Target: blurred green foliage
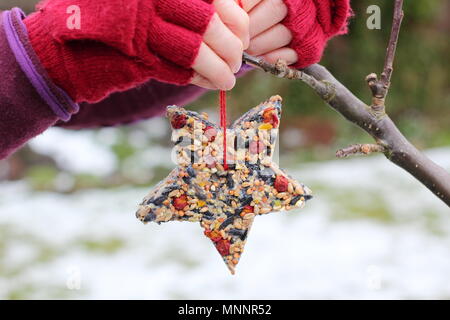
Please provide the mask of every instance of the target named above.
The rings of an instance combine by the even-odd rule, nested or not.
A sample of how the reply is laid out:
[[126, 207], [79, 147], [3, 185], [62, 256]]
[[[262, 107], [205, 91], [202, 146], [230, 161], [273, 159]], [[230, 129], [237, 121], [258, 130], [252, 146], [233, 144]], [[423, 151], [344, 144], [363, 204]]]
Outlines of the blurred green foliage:
[[58, 174], [58, 170], [55, 167], [51, 166], [36, 165], [31, 167], [27, 171], [26, 176], [30, 186], [36, 189], [43, 190], [53, 190], [54, 186], [53, 187], [53, 182], [56, 178]]
[[113, 237], [102, 240], [95, 239], [95, 240], [89, 238], [85, 239], [81, 239], [77, 242], [81, 247], [83, 249], [87, 251], [99, 252], [107, 254], [112, 254], [117, 252], [122, 249], [125, 245], [125, 241], [123, 239]]

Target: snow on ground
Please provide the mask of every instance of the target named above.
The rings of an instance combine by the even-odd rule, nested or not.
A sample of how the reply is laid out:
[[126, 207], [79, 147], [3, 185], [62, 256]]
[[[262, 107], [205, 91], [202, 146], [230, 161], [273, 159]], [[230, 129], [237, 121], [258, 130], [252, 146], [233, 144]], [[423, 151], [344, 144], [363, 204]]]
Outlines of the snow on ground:
[[[245, 252], [234, 276], [230, 275], [218, 254], [196, 223], [171, 223], [160, 225], [142, 225], [134, 216], [136, 206], [148, 190], [141, 188], [126, 187], [104, 190], [87, 190], [68, 195], [45, 192], [32, 192], [24, 182], [0, 182], [0, 298], [26, 298], [119, 299], [123, 298], [200, 299], [288, 299], [389, 298], [450, 298], [450, 210], [410, 176], [379, 156], [301, 165], [289, 172], [314, 190], [315, 197], [301, 210], [258, 217], [249, 236]], [[450, 170], [450, 147], [427, 152], [436, 161]]]
[[[101, 135], [94, 135], [94, 132], [88, 130], [79, 132], [75, 131], [71, 132], [60, 128], [53, 128], [38, 138], [31, 140], [29, 144], [32, 149], [37, 152], [44, 155], [52, 156], [60, 168], [76, 173], [82, 172], [85, 173], [91, 173], [99, 175], [107, 175], [113, 172], [117, 164], [114, 156], [109, 150], [107, 146], [115, 141], [115, 134], [112, 128], [103, 129]], [[106, 140], [106, 143], [99, 143], [93, 139], [97, 136], [101, 139]]]

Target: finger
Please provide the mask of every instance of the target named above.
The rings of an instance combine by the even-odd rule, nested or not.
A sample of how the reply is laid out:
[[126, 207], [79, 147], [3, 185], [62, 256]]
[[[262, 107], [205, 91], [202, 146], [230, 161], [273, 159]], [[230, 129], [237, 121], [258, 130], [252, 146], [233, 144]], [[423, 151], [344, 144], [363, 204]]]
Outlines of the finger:
[[[242, 0], [240, 1], [242, 4], [242, 8], [247, 12], [251, 11], [254, 7], [262, 1], [263, 0]], [[240, 0], [234, 0], [238, 3], [239, 5], [239, 1]]]
[[204, 42], [218, 55], [225, 61], [227, 62], [231, 69], [234, 73], [238, 72], [242, 64], [243, 45], [240, 39], [228, 29], [225, 25], [221, 20], [217, 14], [214, 15], [204, 35]]
[[235, 1], [225, 0], [215, 0], [214, 3], [215, 8], [223, 23], [242, 41], [244, 49], [247, 48], [250, 40], [249, 31], [249, 19], [248, 15]]
[[216, 90], [219, 89], [208, 80], [199, 74], [198, 73], [194, 73], [194, 75], [190, 82], [191, 84], [207, 89], [214, 90]]
[[260, 3], [249, 13], [250, 21], [250, 37], [251, 39], [255, 36], [277, 24], [283, 20], [287, 16], [288, 10], [283, 0], [265, 0]]
[[236, 82], [236, 78], [226, 62], [216, 55], [212, 49], [208, 47], [205, 43], [202, 43], [200, 47], [198, 55], [196, 59], [192, 68], [195, 71], [202, 76], [212, 83], [213, 85], [222, 90], [229, 90], [233, 88]]
[[250, 45], [246, 52], [252, 55], [261, 55], [275, 50], [287, 46], [292, 40], [292, 34], [288, 28], [281, 24], [278, 24], [273, 27], [261, 33], [254, 38], [250, 40]]
[[270, 63], [276, 63], [278, 59], [281, 59], [285, 61], [288, 65], [292, 65], [298, 61], [298, 56], [296, 52], [293, 49], [285, 47], [285, 48], [278, 49], [263, 55], [263, 59]]

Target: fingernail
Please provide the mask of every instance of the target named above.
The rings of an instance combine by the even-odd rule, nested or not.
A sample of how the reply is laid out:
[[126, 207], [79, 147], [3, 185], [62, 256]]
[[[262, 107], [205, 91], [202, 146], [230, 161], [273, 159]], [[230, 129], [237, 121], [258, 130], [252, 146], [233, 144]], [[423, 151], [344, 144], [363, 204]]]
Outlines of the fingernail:
[[221, 89], [221, 90], [225, 90], [226, 91], [230, 90], [235, 86], [236, 82], [236, 78], [233, 76], [234, 77], [230, 77]]
[[253, 56], [257, 56], [254, 54], [255, 52], [252, 47], [251, 45], [245, 52], [250, 55]]
[[234, 67], [232, 71], [234, 72], [232, 73], [236, 73], [240, 70], [242, 65], [242, 61], [238, 61], [240, 62]]
[[248, 36], [250, 35], [246, 36], [243, 42], [243, 50], [247, 50], [250, 44], [250, 36]]

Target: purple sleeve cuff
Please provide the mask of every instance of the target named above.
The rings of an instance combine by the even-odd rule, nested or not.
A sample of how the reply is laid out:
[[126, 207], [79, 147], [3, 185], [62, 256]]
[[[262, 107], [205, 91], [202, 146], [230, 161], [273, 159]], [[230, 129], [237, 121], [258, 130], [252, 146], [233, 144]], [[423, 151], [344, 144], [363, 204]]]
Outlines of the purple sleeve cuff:
[[28, 39], [28, 33], [25, 26], [22, 21], [26, 16], [20, 8], [13, 8], [12, 10], [3, 12], [4, 29], [10, 47], [20, 67], [40, 96], [52, 110], [57, 117], [64, 121], [69, 121], [72, 114], [79, 112], [79, 105], [74, 102], [62, 89], [53, 84], [47, 73], [41, 64]]

